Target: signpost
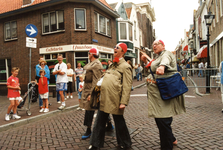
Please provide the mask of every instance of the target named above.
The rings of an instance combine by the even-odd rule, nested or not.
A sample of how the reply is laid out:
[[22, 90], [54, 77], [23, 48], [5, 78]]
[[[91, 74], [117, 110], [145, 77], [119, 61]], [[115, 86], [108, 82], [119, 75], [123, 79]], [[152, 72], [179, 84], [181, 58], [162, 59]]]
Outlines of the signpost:
[[31, 48], [37, 48], [37, 39], [33, 37], [36, 37], [38, 33], [38, 31], [35, 25], [31, 24], [28, 24], [25, 29], [25, 31], [28, 37], [26, 37], [26, 47], [29, 47], [30, 49], [30, 53], [29, 58], [30, 56], [29, 69], [29, 82], [31, 82]]

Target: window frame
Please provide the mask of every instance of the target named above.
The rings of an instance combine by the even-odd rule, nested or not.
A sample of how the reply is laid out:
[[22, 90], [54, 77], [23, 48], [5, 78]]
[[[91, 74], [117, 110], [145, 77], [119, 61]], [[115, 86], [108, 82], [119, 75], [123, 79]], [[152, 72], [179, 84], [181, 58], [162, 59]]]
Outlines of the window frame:
[[[84, 8], [74, 8], [74, 30], [77, 31], [87, 31], [87, 23], [86, 20], [87, 22], [86, 17], [86, 9]], [[82, 10], [80, 9], [84, 10], [85, 16], [85, 20], [84, 18], [85, 24], [85, 29], [77, 29], [76, 26], [76, 10], [79, 10], [77, 9]]]
[[[109, 20], [110, 24], [110, 34], [112, 34], [112, 23], [110, 18], [105, 17], [106, 16], [99, 14], [101, 13], [97, 13], [95, 10], [94, 15], [97, 14], [97, 23], [98, 27], [97, 28], [97, 32], [96, 29], [95, 31], [96, 27], [94, 27], [95, 32], [106, 36], [108, 37], [112, 37], [112, 36], [108, 34], [108, 29], [107, 20]], [[101, 32], [100, 29], [100, 16], [104, 17], [105, 18], [105, 31], [106, 33]], [[94, 26], [95, 24], [95, 15], [94, 17]]]
[[[132, 27], [132, 31], [133, 29], [133, 24], [131, 22], [127, 21], [119, 21], [118, 24], [118, 32], [119, 36], [118, 34], [119, 40], [119, 41], [123, 41], [132, 42], [133, 44], [134, 39], [133, 35], [133, 30], [132, 32], [132, 39], [131, 41], [129, 37], [130, 35], [129, 30], [129, 26], [131, 26]], [[121, 37], [121, 33], [120, 30], [121, 32], [120, 28], [121, 24], [120, 26], [121, 23], [125, 24], [126, 30], [126, 39], [122, 39]]]
[[[4, 25], [4, 41], [8, 41], [17, 40], [18, 38], [17, 25], [17, 21], [16, 20], [12, 20], [12, 21], [5, 22]], [[12, 22], [16, 22], [16, 37], [14, 38], [12, 38]], [[10, 39], [6, 39], [6, 24], [9, 23], [10, 29]]]
[[[64, 32], [65, 30], [65, 23], [64, 10], [57, 10], [53, 11], [47, 12], [41, 14], [41, 19], [42, 23], [41, 21], [42, 27], [42, 35], [52, 34], [53, 33]], [[56, 31], [55, 29], [55, 31], [51, 31], [51, 13], [55, 13]], [[44, 20], [43, 15], [46, 15], [44, 14], [48, 14], [48, 22], [49, 30], [48, 32], [44, 32]], [[62, 11], [63, 13], [63, 17], [64, 29], [60, 29], [59, 26], [59, 18], [58, 20], [59, 16], [59, 11]]]
[[[0, 84], [6, 84], [8, 79], [10, 75], [11, 70], [9, 70], [8, 61], [9, 59], [11, 62], [11, 59], [5, 58], [6, 59], [2, 59], [0, 60], [5, 60], [6, 76], [6, 82], [1, 82], [0, 80]], [[10, 66], [11, 68], [13, 67], [11, 66]]]

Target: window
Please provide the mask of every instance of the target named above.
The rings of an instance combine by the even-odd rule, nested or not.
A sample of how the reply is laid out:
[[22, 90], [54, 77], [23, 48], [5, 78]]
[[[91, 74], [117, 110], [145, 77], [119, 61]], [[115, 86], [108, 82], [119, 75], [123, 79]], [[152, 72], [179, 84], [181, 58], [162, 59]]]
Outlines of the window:
[[64, 30], [64, 14], [63, 10], [58, 10], [60, 11], [50, 12], [42, 14], [42, 19], [43, 25], [42, 23], [43, 28], [42, 26], [43, 30], [43, 33], [49, 33], [58, 31], [63, 30]]
[[78, 57], [88, 57], [88, 52], [75, 52], [75, 56]]
[[95, 32], [96, 32], [100, 33], [104, 35], [111, 36], [111, 20], [95, 12], [94, 14], [94, 18]]
[[5, 40], [8, 40], [17, 39], [17, 22], [16, 21], [12, 21], [10, 22], [6, 22], [5, 25]]
[[11, 68], [11, 59], [0, 59], [0, 83], [5, 82], [7, 82], [8, 77], [10, 76]]
[[99, 16], [99, 20], [100, 26], [99, 27], [100, 33], [106, 34], [106, 24], [105, 20], [106, 18], [100, 15]]
[[107, 35], [110, 36], [111, 36], [111, 30], [110, 19], [107, 19]]
[[132, 41], [133, 40], [132, 31], [132, 25], [128, 24], [129, 28], [129, 40]]
[[76, 9], [76, 7], [74, 13], [75, 11], [75, 30], [86, 30], [86, 9]]
[[134, 39], [137, 40], [136, 35], [136, 21], [134, 21]]
[[126, 23], [120, 23], [120, 39], [122, 39], [127, 40], [127, 34], [126, 27]]
[[219, 20], [219, 14], [218, 11], [219, 13], [218, 8], [219, 10], [218, 4], [218, 0], [215, 0], [216, 8], [216, 22], [220, 21]]

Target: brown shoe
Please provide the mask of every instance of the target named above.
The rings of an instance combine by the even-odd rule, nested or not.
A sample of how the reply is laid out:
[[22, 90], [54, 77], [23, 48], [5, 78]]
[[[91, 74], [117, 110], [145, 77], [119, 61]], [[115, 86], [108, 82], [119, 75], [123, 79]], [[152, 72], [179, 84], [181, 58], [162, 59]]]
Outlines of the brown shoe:
[[178, 143], [176, 139], [173, 143], [173, 145], [178, 145], [176, 144]]

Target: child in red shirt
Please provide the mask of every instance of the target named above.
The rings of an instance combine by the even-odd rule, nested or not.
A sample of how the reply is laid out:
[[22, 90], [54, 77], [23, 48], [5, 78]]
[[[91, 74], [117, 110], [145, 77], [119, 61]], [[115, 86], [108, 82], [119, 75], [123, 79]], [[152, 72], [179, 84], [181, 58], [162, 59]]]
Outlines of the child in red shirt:
[[40, 75], [39, 82], [37, 83], [36, 81], [36, 83], [38, 86], [39, 93], [41, 98], [43, 101], [43, 106], [41, 110], [38, 112], [49, 112], [48, 103], [48, 94], [49, 94], [48, 90], [48, 86], [47, 79], [44, 75], [46, 74], [45, 70], [41, 69], [39, 73]]
[[19, 82], [19, 80], [16, 76], [18, 75], [19, 69], [18, 67], [13, 67], [11, 71], [12, 75], [8, 78], [7, 83], [8, 93], [8, 97], [10, 101], [10, 104], [8, 108], [7, 113], [5, 117], [5, 120], [8, 121], [10, 120], [9, 114], [11, 110], [13, 110], [13, 114], [12, 118], [15, 119], [20, 119], [21, 117], [16, 114], [17, 106], [19, 105], [19, 101], [23, 99], [20, 97], [20, 93], [19, 90], [21, 90]]

